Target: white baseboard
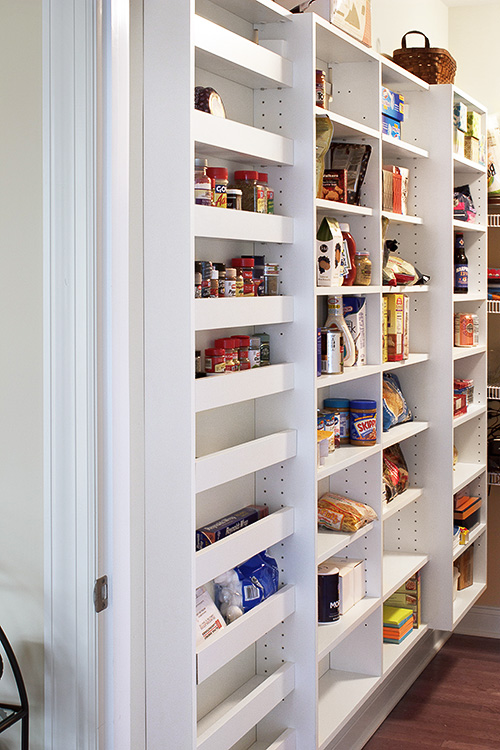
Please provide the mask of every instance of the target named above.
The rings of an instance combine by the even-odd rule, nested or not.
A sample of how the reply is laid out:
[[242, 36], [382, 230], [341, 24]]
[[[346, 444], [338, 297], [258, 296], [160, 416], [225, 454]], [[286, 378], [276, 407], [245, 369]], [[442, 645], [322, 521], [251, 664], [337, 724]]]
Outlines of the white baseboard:
[[493, 638], [500, 638], [500, 607], [474, 606], [465, 616], [454, 631], [461, 634]]

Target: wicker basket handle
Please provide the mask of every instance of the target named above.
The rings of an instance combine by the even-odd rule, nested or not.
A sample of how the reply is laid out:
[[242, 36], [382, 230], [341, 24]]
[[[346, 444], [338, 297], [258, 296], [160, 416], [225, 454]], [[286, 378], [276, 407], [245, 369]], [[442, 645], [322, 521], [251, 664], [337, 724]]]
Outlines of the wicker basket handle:
[[430, 48], [430, 42], [428, 37], [422, 32], [415, 30], [411, 30], [413, 31], [408, 31], [403, 37], [401, 43], [402, 48], [405, 49], [407, 48], [406, 43], [406, 37], [410, 34], [419, 34], [424, 37], [425, 41], [425, 48]]

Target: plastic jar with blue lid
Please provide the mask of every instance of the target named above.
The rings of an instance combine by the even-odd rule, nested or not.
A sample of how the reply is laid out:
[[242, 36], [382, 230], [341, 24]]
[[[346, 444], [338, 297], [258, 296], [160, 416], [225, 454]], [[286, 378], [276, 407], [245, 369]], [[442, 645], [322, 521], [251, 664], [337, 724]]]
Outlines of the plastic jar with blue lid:
[[340, 444], [349, 444], [350, 426], [349, 422], [350, 420], [350, 403], [348, 399], [336, 398], [326, 398], [323, 403], [323, 407], [325, 411], [337, 413], [339, 414], [340, 422]]
[[376, 427], [377, 405], [375, 400], [364, 399], [350, 400], [350, 444], [360, 446], [371, 446], [376, 444]]

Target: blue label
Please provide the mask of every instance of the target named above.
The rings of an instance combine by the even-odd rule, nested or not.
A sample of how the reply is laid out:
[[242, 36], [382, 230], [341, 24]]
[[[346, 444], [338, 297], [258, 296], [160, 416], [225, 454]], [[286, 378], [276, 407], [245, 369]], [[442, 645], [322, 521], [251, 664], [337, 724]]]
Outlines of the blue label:
[[459, 288], [468, 289], [468, 266], [464, 265], [456, 265], [455, 268], [455, 287]]

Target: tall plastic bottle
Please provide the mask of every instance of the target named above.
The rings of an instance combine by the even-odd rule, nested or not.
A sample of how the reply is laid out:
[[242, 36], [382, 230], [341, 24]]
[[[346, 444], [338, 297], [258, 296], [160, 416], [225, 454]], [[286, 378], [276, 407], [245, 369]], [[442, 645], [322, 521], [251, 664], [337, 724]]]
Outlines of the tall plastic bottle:
[[355, 259], [356, 247], [354, 239], [350, 233], [350, 228], [349, 224], [341, 223], [340, 228], [344, 239], [345, 257], [349, 259], [349, 267], [347, 275], [343, 277], [343, 286], [349, 286], [353, 285], [356, 275]]
[[354, 340], [345, 320], [343, 313], [343, 301], [341, 296], [328, 297], [328, 313], [324, 328], [336, 328], [342, 332], [344, 345], [344, 366], [349, 367], [354, 365], [356, 360], [356, 352]]

